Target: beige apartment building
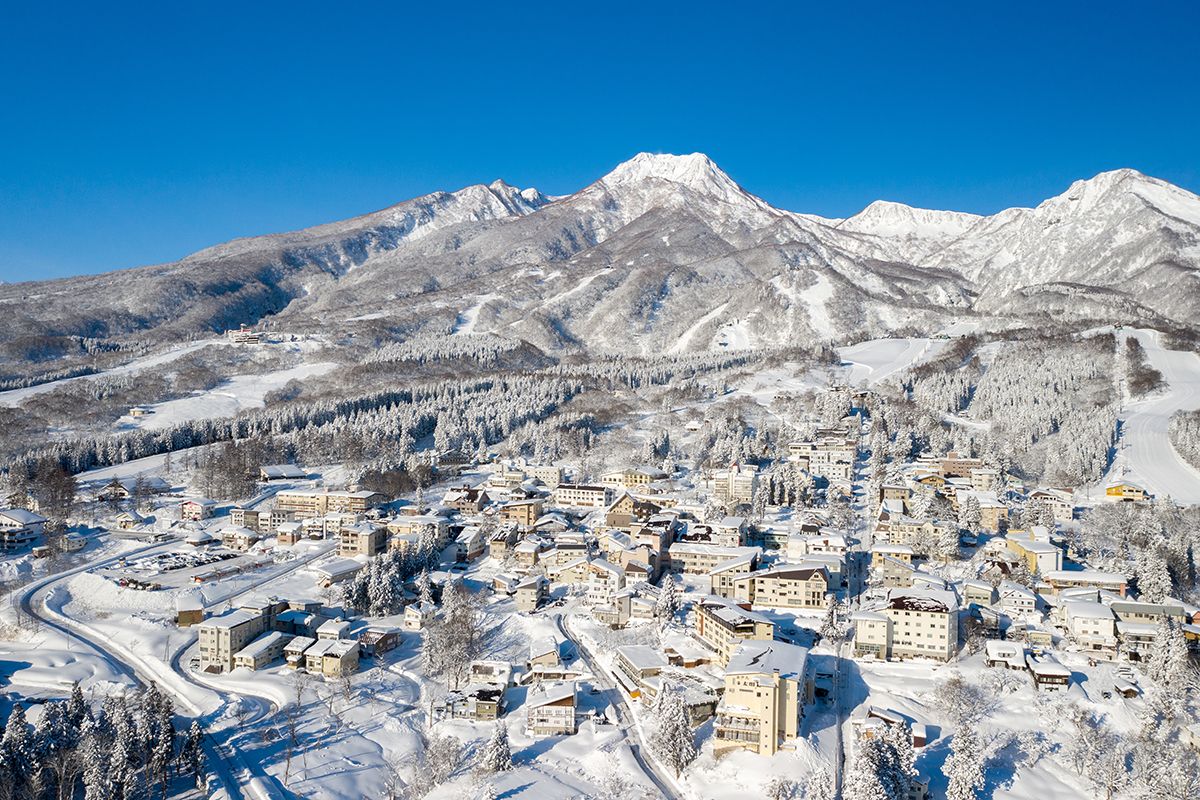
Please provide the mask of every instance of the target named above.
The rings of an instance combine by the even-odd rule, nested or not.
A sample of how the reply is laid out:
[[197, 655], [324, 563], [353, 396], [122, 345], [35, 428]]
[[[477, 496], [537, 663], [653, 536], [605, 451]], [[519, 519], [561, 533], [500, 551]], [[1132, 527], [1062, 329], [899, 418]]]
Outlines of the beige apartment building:
[[757, 547], [729, 547], [696, 543], [674, 542], [668, 547], [666, 569], [672, 572], [694, 574], [706, 574], [730, 559], [751, 555], [756, 559], [761, 557], [762, 549]]
[[817, 609], [827, 608], [831, 602], [829, 573], [823, 565], [803, 564], [796, 565], [785, 564], [739, 576], [734, 579], [734, 599], [759, 607], [770, 608], [794, 608]]
[[896, 589], [891, 592], [886, 602], [880, 607], [855, 613], [852, 618], [854, 623], [854, 656], [872, 655], [880, 659], [923, 657], [948, 662], [956, 652], [958, 635], [957, 614], [957, 602], [951, 592], [935, 589]]
[[714, 749], [717, 754], [733, 749], [746, 749], [761, 755], [774, 755], [783, 743], [798, 736], [803, 707], [812, 699], [812, 684], [807, 674], [807, 648], [779, 642], [743, 642], [734, 652], [726, 668], [724, 693], [718, 705], [714, 731]]
[[275, 510], [294, 512], [300, 517], [322, 516], [330, 512], [363, 513], [386, 502], [386, 497], [380, 493], [368, 491], [300, 490], [280, 491], [276, 496]]
[[728, 600], [713, 596], [695, 603], [693, 610], [696, 637], [715, 651], [717, 662], [722, 665], [727, 664], [736, 648], [744, 641], [773, 641], [775, 626], [771, 619], [759, 613], [743, 608]]
[[722, 470], [715, 473], [713, 479], [713, 493], [718, 499], [732, 504], [745, 503], [751, 503], [758, 484], [758, 477], [757, 468], [752, 465], [733, 464], [728, 470]]
[[235, 667], [235, 656], [267, 628], [267, 619], [264, 615], [243, 609], [236, 609], [211, 618], [195, 626], [198, 630], [201, 670], [207, 672], [225, 672]]

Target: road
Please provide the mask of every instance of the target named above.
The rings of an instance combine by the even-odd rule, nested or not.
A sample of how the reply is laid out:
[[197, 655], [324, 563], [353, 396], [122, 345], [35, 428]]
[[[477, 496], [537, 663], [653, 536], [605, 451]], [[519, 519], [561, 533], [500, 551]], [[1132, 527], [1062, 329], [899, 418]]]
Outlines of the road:
[[683, 800], [683, 796], [676, 789], [671, 778], [663, 773], [655, 760], [643, 753], [644, 743], [632, 712], [621, 689], [598, 662], [594, 660], [582, 641], [573, 634], [562, 612], [555, 614], [556, 623], [563, 636], [572, 643], [592, 675], [594, 682], [599, 684], [606, 699], [617, 711], [619, 724], [626, 734], [630, 750], [643, 772], [659, 791], [662, 797], [672, 800]]
[[1162, 347], [1158, 331], [1137, 330], [1124, 332], [1141, 341], [1151, 365], [1160, 371], [1169, 386], [1166, 392], [1128, 404], [1119, 417], [1122, 423], [1120, 447], [1109, 476], [1118, 478], [1125, 469], [1130, 478], [1143, 484], [1149, 490], [1159, 496], [1170, 495], [1173, 500], [1184, 505], [1200, 504], [1200, 472], [1182, 460], [1171, 444], [1168, 435], [1170, 415], [1179, 410], [1194, 410], [1200, 407], [1200, 357], [1195, 353], [1167, 350]]
[[[74, 641], [89, 649], [111, 664], [116, 671], [127, 676], [137, 687], [146, 688], [152, 683], [158, 683], [152, 675], [145, 674], [141, 669], [83, 631], [77, 626], [61, 622], [44, 609], [44, 603], [37, 602], [44, 591], [50, 590], [58, 583], [84, 571], [117, 563], [120, 559], [143, 555], [174, 546], [175, 542], [167, 542], [140, 548], [109, 558], [87, 563], [47, 577], [20, 589], [19, 604], [24, 613], [39, 620], [45, 626], [61, 633], [70, 641]], [[245, 797], [226, 760], [225, 755], [214, 739], [206, 734], [205, 741], [206, 756], [220, 786], [231, 800], [241, 800]], [[190, 718], [185, 716], [186, 724], [190, 724]]]
[[[201, 711], [188, 698], [136, 660], [125, 655], [112, 643], [105, 643], [85, 627], [47, 611], [44, 606], [44, 595], [52, 591], [57, 584], [79, 573], [116, 563], [121, 559], [145, 555], [177, 546], [177, 542], [166, 542], [135, 549], [110, 558], [84, 564], [33, 583], [21, 590], [20, 605], [24, 612], [91, 649], [138, 685], [144, 687], [153, 683], [170, 692], [192, 717], [200, 717]], [[284, 796], [275, 780], [266, 773], [261, 764], [249, 764], [227, 745], [210, 734], [205, 737], [209, 761], [230, 798], [258, 798], [269, 800]], [[274, 715], [279, 710], [271, 698], [224, 691], [219, 686], [197, 680], [181, 661], [194, 642], [188, 638], [174, 652], [168, 664], [172, 673], [188, 683], [218, 695], [227, 703], [231, 694], [235, 694], [255, 707], [247, 719], [247, 724], [255, 723]], [[271, 571], [252, 585], [241, 587], [211, 599], [211, 606], [255, 592], [264, 584], [284, 576], [327, 554], [332, 546], [314, 548], [312, 553], [289, 562], [279, 571]], [[238, 773], [245, 778], [239, 783], [229, 762], [236, 762]]]
[[[859, 452], [855, 468], [851, 494], [854, 528], [851, 534], [853, 544], [848, 543], [846, 563], [847, 577], [847, 611], [852, 614], [861, 604], [861, 596], [866, 587], [868, 556], [872, 543], [872, 512], [873, 498], [867, 496], [868, 461], [862, 457], [867, 446], [867, 429], [860, 421], [859, 438]], [[848, 712], [847, 703], [848, 676], [843, 667], [849, 660], [849, 640], [844, 636], [838, 647], [834, 688], [838, 722], [837, 729], [837, 756], [834, 772], [835, 795], [841, 792], [846, 763], [844, 732]]]

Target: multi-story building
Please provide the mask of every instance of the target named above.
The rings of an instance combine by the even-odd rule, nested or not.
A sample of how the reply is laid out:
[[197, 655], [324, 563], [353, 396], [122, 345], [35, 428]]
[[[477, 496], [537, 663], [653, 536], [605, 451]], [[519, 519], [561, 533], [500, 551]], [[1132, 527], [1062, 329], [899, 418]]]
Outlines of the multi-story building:
[[7, 508], [0, 510], [0, 550], [8, 551], [18, 549], [32, 543], [42, 536], [46, 518], [34, 512], [21, 508]]
[[386, 529], [367, 522], [363, 522], [342, 529], [339, 536], [339, 555], [347, 557], [356, 555], [367, 556], [373, 556], [383, 552], [387, 542]]
[[762, 755], [774, 755], [785, 741], [797, 738], [804, 706], [812, 699], [812, 684], [807, 673], [807, 650], [800, 646], [778, 642], [748, 641], [739, 645], [730, 659], [725, 672], [725, 691], [718, 705], [714, 731], [714, 750], [719, 753], [740, 747]]
[[201, 669], [207, 672], [225, 672], [235, 667], [235, 655], [243, 649], [268, 627], [268, 620], [261, 614], [243, 609], [235, 609], [213, 617], [195, 626], [198, 631]]
[[713, 478], [713, 493], [719, 499], [730, 504], [751, 503], [758, 485], [758, 477], [757, 468], [752, 465], [744, 465], [735, 463], [728, 469], [715, 472]]
[[666, 569], [672, 572], [694, 574], [706, 574], [719, 565], [733, 558], [752, 554], [757, 560], [763, 552], [757, 547], [724, 547], [713, 545], [682, 542], [674, 542], [668, 547]]
[[574, 681], [543, 681], [530, 687], [527, 694], [525, 704], [527, 711], [527, 727], [533, 735], [571, 735], [577, 732], [575, 713], [577, 700], [576, 685]]
[[719, 564], [709, 572], [710, 586], [710, 592], [718, 597], [731, 598], [735, 596], [735, 585], [737, 580], [755, 570], [758, 556], [754, 553], [749, 553], [729, 559]]
[[923, 657], [948, 662], [956, 652], [958, 633], [957, 604], [953, 594], [942, 589], [893, 589], [884, 603], [879, 607], [858, 612], [853, 615], [855, 656], [873, 655], [881, 659]]
[[604, 508], [611, 504], [614, 496], [614, 489], [610, 486], [576, 484], [572, 483], [558, 484], [553, 493], [553, 502], [557, 505], [563, 507], [594, 508]]
[[696, 637], [715, 651], [717, 662], [722, 665], [727, 664], [738, 644], [744, 641], [771, 641], [774, 637], [775, 624], [770, 618], [713, 595], [696, 603], [693, 608]]
[[387, 498], [378, 492], [366, 491], [337, 491], [324, 489], [322, 490], [284, 490], [276, 494], [275, 507], [282, 511], [291, 511], [302, 517], [322, 516], [330, 512], [363, 513], [386, 502]]
[[734, 599], [756, 607], [771, 608], [799, 608], [816, 609], [827, 608], [831, 601], [829, 574], [823, 565], [801, 563], [797, 565], [784, 564], [742, 575], [734, 579]]
[[615, 491], [640, 489], [667, 477], [663, 471], [656, 468], [645, 467], [641, 468], [630, 468], [601, 475], [600, 483], [605, 486], [612, 487]]

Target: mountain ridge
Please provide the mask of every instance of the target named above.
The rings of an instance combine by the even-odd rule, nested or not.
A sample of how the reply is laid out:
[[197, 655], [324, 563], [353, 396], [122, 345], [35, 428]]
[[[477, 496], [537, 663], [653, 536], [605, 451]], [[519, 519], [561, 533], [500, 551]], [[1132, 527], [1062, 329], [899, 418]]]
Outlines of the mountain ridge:
[[[1200, 197], [1129, 168], [1099, 173], [1030, 208], [1011, 208], [989, 215], [926, 209], [880, 199], [842, 221], [776, 208], [745, 189], [706, 156], [640, 153], [572, 194], [554, 197], [498, 180], [449, 192], [432, 192], [367, 214], [294, 231], [230, 240], [166, 264], [56, 281], [0, 285], [0, 301], [15, 311], [0, 319], [4, 337], [185, 337], [262, 320], [303, 330], [321, 330], [333, 323], [367, 327], [386, 339], [453, 327], [460, 313], [488, 296], [471, 319], [477, 332], [496, 330], [547, 349], [655, 352], [678, 346], [686, 332], [686, 349], [780, 346], [883, 335], [898, 330], [933, 330], [955, 316], [996, 316], [1001, 324], [1029, 324], [1041, 318], [1125, 319], [1148, 308], [1164, 324], [1191, 325], [1200, 307], [1199, 293], [1178, 292], [1178, 282], [1200, 276]], [[70, 301], [86, 294], [87, 307]]]

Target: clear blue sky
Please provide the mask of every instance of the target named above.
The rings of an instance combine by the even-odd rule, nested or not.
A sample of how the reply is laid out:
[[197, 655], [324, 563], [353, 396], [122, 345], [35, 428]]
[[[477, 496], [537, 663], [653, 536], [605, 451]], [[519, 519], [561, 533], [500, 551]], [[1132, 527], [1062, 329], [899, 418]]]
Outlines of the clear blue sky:
[[977, 212], [1034, 204], [1079, 178], [1124, 165], [1200, 190], [1200, 3], [1170, 3], [784, 3], [640, 3], [491, 3], [474, 8], [464, 3], [30, 3], [7, 6], [0, 47], [0, 280], [32, 279], [169, 261], [228, 238], [293, 229], [369, 211], [427, 192], [496, 179], [557, 194], [576, 190], [638, 151], [707, 153], [748, 189], [782, 208], [844, 217], [877, 198]]

